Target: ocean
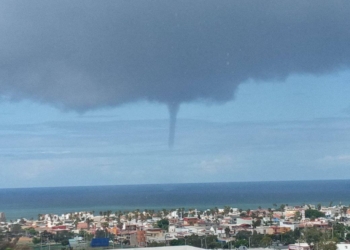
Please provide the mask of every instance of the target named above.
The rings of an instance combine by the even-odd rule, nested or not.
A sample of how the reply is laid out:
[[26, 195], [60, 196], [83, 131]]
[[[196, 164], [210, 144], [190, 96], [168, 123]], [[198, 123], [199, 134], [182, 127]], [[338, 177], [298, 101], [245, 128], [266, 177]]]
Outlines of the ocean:
[[305, 203], [327, 205], [332, 201], [334, 206], [340, 203], [349, 206], [350, 202], [350, 180], [321, 180], [317, 181], [289, 181], [255, 182], [213, 183], [179, 184], [126, 185], [104, 186], [64, 187], [32, 188], [22, 188], [0, 189], [0, 212], [4, 212], [8, 220], [22, 218], [37, 218], [38, 214], [48, 213], [59, 214], [78, 211], [94, 211], [96, 215], [101, 211], [111, 210], [113, 212], [120, 210], [150, 209], [191, 208], [204, 209], [228, 205], [234, 207], [245, 209], [255, 209], [260, 206], [264, 208], [273, 208], [273, 204], [301, 205]]

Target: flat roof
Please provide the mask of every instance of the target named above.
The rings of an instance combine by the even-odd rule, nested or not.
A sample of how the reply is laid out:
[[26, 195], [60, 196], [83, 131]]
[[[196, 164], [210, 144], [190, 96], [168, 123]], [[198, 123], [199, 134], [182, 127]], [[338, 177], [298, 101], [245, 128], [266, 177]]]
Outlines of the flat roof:
[[128, 248], [128, 250], [159, 250], [200, 250], [204, 248], [199, 248], [191, 246], [185, 245], [183, 246], [172, 246], [156, 247], [139, 248]]

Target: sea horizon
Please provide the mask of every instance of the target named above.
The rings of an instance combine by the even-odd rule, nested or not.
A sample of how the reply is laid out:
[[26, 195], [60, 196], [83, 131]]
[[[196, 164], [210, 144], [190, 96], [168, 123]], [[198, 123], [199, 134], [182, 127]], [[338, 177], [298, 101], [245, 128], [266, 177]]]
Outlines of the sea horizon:
[[84, 211], [95, 211], [95, 215], [102, 211], [110, 210], [114, 212], [118, 210], [152, 209], [157, 210], [163, 209], [190, 208], [196, 208], [200, 210], [216, 207], [230, 206], [245, 209], [255, 209], [260, 206], [264, 208], [273, 208], [273, 204], [287, 204], [291, 205], [318, 204], [327, 205], [332, 202], [334, 206], [339, 203], [349, 205], [350, 199], [348, 192], [350, 188], [350, 180], [345, 178], [340, 180], [262, 181], [238, 182], [187, 183], [111, 185], [87, 186], [55, 187], [6, 188], [0, 188], [0, 212], [4, 212], [8, 220], [12, 220], [21, 218], [36, 219], [38, 214], [48, 213], [57, 214]]
[[251, 183], [284, 182], [308, 182], [329, 181], [350, 181], [350, 178], [346, 178], [342, 179], [313, 179], [285, 180], [267, 180], [259, 181], [261, 180], [241, 181], [234, 181], [212, 182], [188, 182], [156, 183], [143, 183], [135, 184], [137, 183], [131, 184], [118, 184], [96, 185], [78, 185], [56, 186], [42, 186], [20, 187], [0, 187], [0, 190], [11, 189], [27, 189], [48, 188], [68, 188], [89, 187], [101, 187], [122, 186], [138, 186], [143, 185], [141, 186], [156, 185], [181, 185], [186, 184], [184, 185], [195, 184], [213, 184], [234, 183]]

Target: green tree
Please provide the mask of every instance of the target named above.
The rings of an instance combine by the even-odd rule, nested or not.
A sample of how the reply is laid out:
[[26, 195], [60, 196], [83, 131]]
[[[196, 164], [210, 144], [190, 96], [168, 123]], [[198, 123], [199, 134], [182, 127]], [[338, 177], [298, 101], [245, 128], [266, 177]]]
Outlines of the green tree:
[[346, 229], [344, 224], [343, 223], [339, 223], [337, 222], [332, 224], [333, 230], [333, 236], [339, 240], [342, 241], [344, 240], [345, 233]]
[[107, 231], [105, 230], [96, 230], [95, 233], [95, 237], [98, 238], [105, 238], [107, 235]]
[[337, 246], [335, 242], [327, 241], [321, 241], [318, 245], [318, 250], [337, 250]]
[[229, 207], [231, 206], [224, 206], [224, 213], [225, 215], [229, 214], [231, 208]]
[[37, 231], [32, 227], [26, 229], [25, 230], [28, 234], [33, 236], [36, 235], [37, 235]]
[[147, 243], [147, 247], [161, 247], [165, 246], [165, 243], [159, 243], [154, 241], [154, 242]]
[[314, 227], [310, 228], [304, 229], [304, 239], [310, 246], [311, 244], [312, 243], [317, 244], [322, 238], [322, 232], [316, 228], [312, 228]]
[[170, 246], [174, 246], [185, 245], [185, 240], [183, 239], [179, 239], [175, 240], [172, 240], [169, 242]]
[[241, 246], [247, 246], [249, 245], [249, 241], [245, 239], [237, 239], [234, 243], [235, 248], [239, 248]]
[[285, 204], [281, 204], [280, 207], [280, 211], [284, 212], [286, 205]]
[[241, 240], [248, 240], [251, 235], [252, 237], [252, 233], [251, 232], [246, 230], [241, 230], [243, 231], [239, 231], [236, 235], [236, 239]]
[[58, 243], [61, 243], [63, 246], [68, 245], [68, 239], [72, 238], [74, 237], [74, 233], [73, 232], [65, 231], [59, 231], [56, 233], [57, 234], [53, 236], [53, 240]]
[[255, 228], [259, 226], [261, 226], [261, 219], [260, 218], [255, 220], [254, 220], [252, 224], [253, 228]]
[[250, 245], [252, 248], [261, 247], [260, 243], [264, 235], [260, 234], [257, 233], [256, 230], [254, 230], [252, 236], [250, 238]]
[[324, 213], [314, 209], [306, 209], [305, 212], [305, 217], [307, 218], [316, 219], [314, 218], [324, 217], [325, 215]]
[[301, 218], [301, 213], [298, 211], [295, 212], [293, 217], [294, 221], [299, 221]]
[[227, 227], [225, 229], [225, 234], [228, 239], [230, 236], [230, 229], [231, 228]]
[[346, 238], [346, 242], [347, 240], [349, 243], [350, 239], [350, 233], [347, 233], [346, 236], [345, 240]]
[[284, 233], [280, 236], [281, 240], [281, 242], [283, 245], [287, 245], [296, 243], [296, 240], [299, 239], [300, 234], [300, 230], [298, 229], [293, 230], [295, 231], [289, 231]]
[[264, 235], [260, 242], [260, 247], [265, 247], [265, 248], [271, 245], [272, 240], [270, 236], [266, 235]]
[[341, 220], [344, 221], [346, 217], [346, 215], [348, 208], [344, 206], [341, 208]]
[[36, 237], [33, 237], [32, 239], [32, 243], [35, 244], [37, 244], [41, 243], [41, 239]]
[[13, 234], [17, 234], [21, 232], [22, 230], [22, 228], [20, 224], [14, 224], [12, 225], [11, 226], [11, 231]]
[[167, 219], [162, 219], [158, 221], [157, 224], [158, 227], [166, 231], [168, 231], [169, 225], [169, 220]]
[[170, 245], [174, 246], [177, 245], [187, 245], [196, 247], [200, 248], [204, 248], [206, 246], [211, 249], [215, 249], [221, 247], [221, 245], [218, 241], [216, 236], [212, 235], [205, 236], [204, 238], [197, 235], [193, 235], [189, 236], [186, 236], [186, 237], [182, 239], [174, 240], [170, 241]]

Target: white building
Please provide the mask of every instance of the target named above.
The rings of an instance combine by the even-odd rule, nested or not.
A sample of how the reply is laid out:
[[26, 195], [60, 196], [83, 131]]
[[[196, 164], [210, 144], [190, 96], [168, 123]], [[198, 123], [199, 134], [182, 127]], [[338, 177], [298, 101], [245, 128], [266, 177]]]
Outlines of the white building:
[[236, 224], [238, 225], [242, 225], [244, 224], [248, 225], [252, 225], [253, 222], [251, 217], [246, 217], [244, 218], [237, 218], [236, 220]]
[[350, 250], [350, 244], [344, 243], [339, 243], [341, 244], [337, 244], [337, 250]]
[[310, 250], [310, 246], [306, 243], [297, 243], [295, 244], [290, 244], [288, 247], [289, 250]]
[[0, 212], [0, 222], [6, 222], [5, 212], [4, 214], [4, 212]]
[[199, 248], [191, 246], [186, 245], [184, 246], [172, 246], [156, 247], [139, 248], [128, 248], [128, 250], [204, 250], [203, 248]]
[[293, 231], [298, 228], [299, 228], [299, 223], [293, 222], [284, 221], [280, 221], [280, 227], [285, 227], [289, 228]]

